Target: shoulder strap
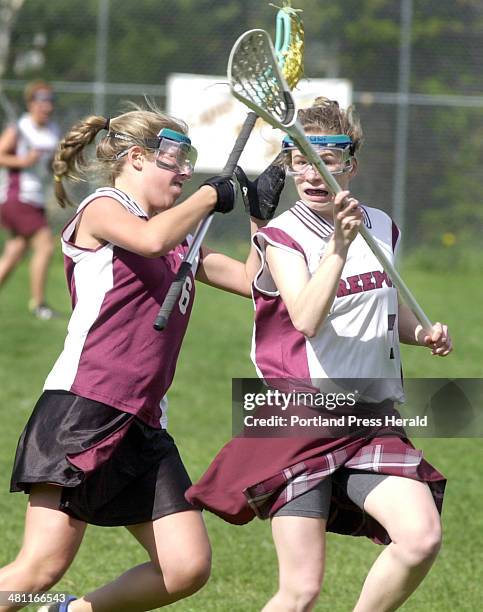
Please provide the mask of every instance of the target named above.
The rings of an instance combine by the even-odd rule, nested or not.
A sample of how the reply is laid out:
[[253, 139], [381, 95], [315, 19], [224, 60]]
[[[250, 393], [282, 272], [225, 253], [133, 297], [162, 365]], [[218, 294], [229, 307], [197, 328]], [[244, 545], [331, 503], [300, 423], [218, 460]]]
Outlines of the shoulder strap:
[[68, 242], [72, 235], [76, 226], [79, 214], [84, 210], [86, 206], [96, 199], [102, 197], [109, 197], [117, 201], [128, 211], [136, 216], [147, 219], [148, 217], [147, 213], [129, 196], [120, 190], [113, 187], [108, 187], [104, 188], [100, 188], [88, 196], [80, 203], [74, 216], [65, 226], [61, 234], [62, 240]]

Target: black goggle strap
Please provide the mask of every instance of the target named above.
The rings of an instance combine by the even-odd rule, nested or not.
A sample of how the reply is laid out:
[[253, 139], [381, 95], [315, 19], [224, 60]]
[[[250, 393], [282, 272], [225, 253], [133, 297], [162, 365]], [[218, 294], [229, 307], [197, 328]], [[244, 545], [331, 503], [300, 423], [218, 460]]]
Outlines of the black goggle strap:
[[105, 138], [112, 139], [126, 143], [127, 148], [121, 151], [116, 154], [114, 159], [117, 160], [123, 157], [127, 154], [130, 147], [137, 144], [132, 137], [126, 134], [120, 132], [109, 130]]

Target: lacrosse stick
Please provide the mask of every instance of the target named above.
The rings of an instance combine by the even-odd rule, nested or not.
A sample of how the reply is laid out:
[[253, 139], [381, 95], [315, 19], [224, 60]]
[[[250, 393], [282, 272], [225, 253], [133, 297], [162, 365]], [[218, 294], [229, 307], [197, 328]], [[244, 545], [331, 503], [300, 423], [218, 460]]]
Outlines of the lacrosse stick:
[[[279, 51], [279, 58], [281, 69], [293, 87], [297, 84], [303, 73], [303, 23], [298, 15], [298, 11], [290, 7], [289, 2], [279, 10], [277, 17], [277, 37], [280, 41]], [[180, 294], [187, 277], [213, 219], [212, 213], [199, 224], [187, 254], [180, 266], [176, 276], [167, 293], [153, 325], [154, 329], [161, 331], [166, 327], [169, 317]], [[231, 177], [233, 173], [250, 135], [258, 117], [256, 112], [249, 112], [227, 161], [221, 173], [222, 177]], [[235, 56], [240, 64], [249, 61], [256, 53], [256, 46], [261, 43], [258, 34], [252, 35], [248, 31], [236, 41], [231, 51], [230, 60]], [[262, 99], [264, 94], [260, 90], [259, 94]]]
[[[232, 52], [228, 66], [228, 76], [232, 94], [273, 127], [280, 129], [289, 135], [310, 163], [316, 167], [331, 194], [338, 194], [341, 189], [334, 177], [330, 173], [312, 145], [306, 137], [302, 126], [297, 119], [297, 109], [289, 88], [275, 58], [275, 50], [268, 34], [265, 30], [257, 29], [246, 32], [244, 36], [258, 41], [256, 45], [252, 45], [253, 57], [244, 57], [242, 63]], [[397, 288], [406, 304], [410, 307], [425, 330], [430, 330], [432, 326], [431, 322], [419, 305], [395, 268], [365, 226], [361, 224], [360, 233]]]

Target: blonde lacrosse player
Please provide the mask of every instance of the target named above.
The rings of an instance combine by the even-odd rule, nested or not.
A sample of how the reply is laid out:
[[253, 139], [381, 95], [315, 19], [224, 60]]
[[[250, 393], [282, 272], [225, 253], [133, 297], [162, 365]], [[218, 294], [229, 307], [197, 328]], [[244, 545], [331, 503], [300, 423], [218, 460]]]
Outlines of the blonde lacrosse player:
[[[89, 594], [50, 603], [43, 610], [67, 612], [133, 612], [159, 608], [192, 594], [203, 586], [210, 573], [210, 546], [201, 514], [183, 496], [191, 482], [173, 439], [167, 432], [167, 393], [174, 375], [177, 359], [189, 320], [195, 292], [195, 279], [248, 297], [258, 257], [251, 252], [245, 264], [203, 248], [185, 282], [164, 333], [153, 330], [153, 322], [193, 238], [190, 233], [208, 214], [231, 212], [236, 194], [231, 178], [214, 177], [206, 181], [192, 196], [175, 206], [194, 170], [196, 151], [190, 142], [185, 124], [154, 109], [137, 109], [111, 119], [93, 115], [77, 123], [61, 141], [54, 163], [57, 199], [64, 205], [68, 200], [62, 181], [86, 169], [84, 150], [99, 133], [94, 169], [106, 183], [82, 201], [62, 232], [62, 247], [73, 310], [63, 350], [47, 378], [43, 392], [19, 440], [10, 489], [29, 493], [23, 543], [16, 560], [0, 570], [0, 591], [32, 593], [47, 591], [63, 576], [76, 555], [88, 524], [125, 527], [145, 551], [146, 561]], [[22, 605], [1, 600], [0, 611], [19, 609]], [[262, 223], [253, 221], [252, 232]]]

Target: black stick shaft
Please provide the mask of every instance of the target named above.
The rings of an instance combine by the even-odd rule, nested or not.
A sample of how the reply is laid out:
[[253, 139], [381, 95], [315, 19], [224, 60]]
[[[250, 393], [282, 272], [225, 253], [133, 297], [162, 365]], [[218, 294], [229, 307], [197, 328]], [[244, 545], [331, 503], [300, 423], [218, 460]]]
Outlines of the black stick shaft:
[[158, 331], [164, 330], [167, 324], [169, 317], [180, 294], [185, 280], [191, 269], [191, 265], [188, 261], [183, 261], [178, 271], [174, 281], [172, 282], [163, 302], [153, 325], [154, 329]]
[[[186, 256], [179, 269], [177, 274], [166, 295], [153, 325], [155, 330], [160, 331], [165, 329], [172, 311], [179, 297], [186, 278], [190, 272], [194, 260], [211, 223], [213, 217], [210, 214], [199, 226], [196, 232], [191, 245]], [[249, 112], [226, 163], [222, 171], [221, 176], [228, 177], [232, 176], [236, 166], [243, 151], [257, 119], [257, 115], [253, 112]]]
[[249, 138], [257, 119], [257, 114], [253, 112], [249, 112], [245, 120], [241, 130], [236, 140], [232, 150], [222, 171], [221, 175], [227, 177], [232, 175]]

